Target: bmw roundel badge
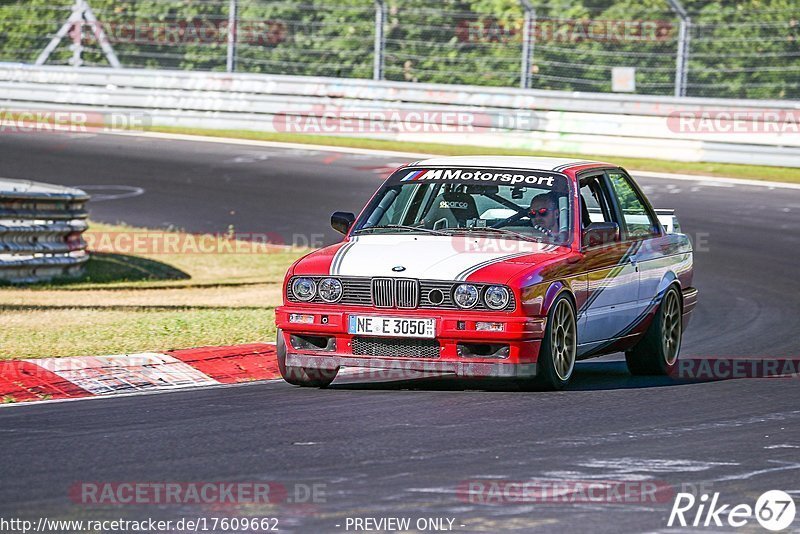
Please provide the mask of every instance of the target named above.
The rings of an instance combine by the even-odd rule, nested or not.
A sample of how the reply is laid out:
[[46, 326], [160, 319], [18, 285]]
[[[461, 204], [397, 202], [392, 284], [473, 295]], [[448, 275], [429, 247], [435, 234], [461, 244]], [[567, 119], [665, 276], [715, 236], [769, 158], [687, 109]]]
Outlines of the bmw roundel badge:
[[399, 265], [392, 268], [392, 271], [397, 272], [402, 272], [406, 270], [405, 266]]

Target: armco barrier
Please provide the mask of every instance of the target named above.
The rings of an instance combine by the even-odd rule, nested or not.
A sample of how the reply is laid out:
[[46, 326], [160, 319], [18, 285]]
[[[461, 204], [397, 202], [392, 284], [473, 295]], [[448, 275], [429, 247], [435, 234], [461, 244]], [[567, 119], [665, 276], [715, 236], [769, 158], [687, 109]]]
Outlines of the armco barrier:
[[87, 229], [85, 204], [90, 197], [81, 190], [27, 181], [0, 179], [0, 281], [18, 283], [42, 281], [62, 276], [78, 275], [89, 257], [81, 234]]
[[[0, 63], [0, 110], [103, 111], [109, 114], [103, 127], [178, 126], [215, 129], [236, 129], [372, 137], [405, 141], [472, 145], [614, 156], [647, 157], [683, 161], [725, 162], [800, 167], [800, 102], [686, 98], [564, 92], [278, 75], [96, 68], [46, 67]], [[452, 127], [464, 113], [472, 123], [469, 129], [433, 128], [425, 113]], [[696, 121], [679, 122], [681, 113], [709, 117], [698, 130]], [[356, 129], [338, 127], [350, 117], [367, 116]], [[400, 129], [391, 117], [400, 117], [405, 124]], [[736, 113], [741, 115], [733, 121], [726, 118]]]

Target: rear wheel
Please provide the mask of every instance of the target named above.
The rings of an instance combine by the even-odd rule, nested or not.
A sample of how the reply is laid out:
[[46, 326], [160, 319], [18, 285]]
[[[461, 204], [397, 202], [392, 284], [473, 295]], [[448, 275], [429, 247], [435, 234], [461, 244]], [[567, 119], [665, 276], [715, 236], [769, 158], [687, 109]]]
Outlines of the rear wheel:
[[305, 387], [326, 387], [334, 380], [338, 373], [338, 368], [334, 369], [311, 368], [291, 366], [286, 366], [286, 359], [287, 349], [282, 331], [279, 329], [277, 333], [276, 347], [277, 349], [277, 358], [279, 370], [283, 379], [290, 384]]
[[671, 286], [666, 292], [652, 322], [641, 340], [633, 348], [626, 352], [626, 360], [629, 371], [634, 375], [669, 375], [676, 367], [682, 340], [682, 314], [680, 297], [676, 286]]
[[559, 390], [566, 386], [572, 375], [576, 361], [577, 347], [577, 325], [574, 308], [570, 300], [566, 295], [562, 294], [554, 301], [548, 314], [547, 325], [540, 349], [537, 364], [537, 372], [534, 378], [518, 382], [522, 389]]

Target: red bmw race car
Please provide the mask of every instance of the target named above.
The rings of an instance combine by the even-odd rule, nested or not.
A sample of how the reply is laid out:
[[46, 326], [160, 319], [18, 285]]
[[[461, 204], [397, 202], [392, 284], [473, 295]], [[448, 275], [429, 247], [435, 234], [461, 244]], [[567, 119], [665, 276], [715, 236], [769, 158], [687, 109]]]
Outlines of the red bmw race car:
[[612, 164], [551, 158], [479, 156], [435, 158], [400, 167], [383, 183], [359, 216], [336, 211], [331, 218], [332, 227], [346, 236], [342, 242], [313, 252], [292, 264], [284, 280], [283, 305], [276, 310], [278, 362], [285, 381], [296, 385], [325, 387], [343, 366], [452, 373], [461, 377], [493, 377], [514, 379], [524, 388], [560, 389], [570, 381], [577, 360], [624, 350], [632, 374], [669, 374], [677, 364], [683, 331], [698, 298], [694, 287], [692, 245], [670, 210], [656, 212], [625, 170]]

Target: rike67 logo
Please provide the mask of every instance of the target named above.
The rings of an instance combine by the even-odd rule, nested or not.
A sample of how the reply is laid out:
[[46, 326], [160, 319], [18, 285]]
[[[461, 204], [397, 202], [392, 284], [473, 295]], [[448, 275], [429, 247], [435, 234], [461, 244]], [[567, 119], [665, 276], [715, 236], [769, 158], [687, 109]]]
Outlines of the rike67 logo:
[[736, 528], [746, 526], [753, 518], [764, 528], [771, 531], [779, 531], [788, 528], [794, 520], [796, 509], [793, 497], [781, 490], [771, 490], [764, 493], [757, 499], [754, 508], [748, 504], [727, 504], [720, 502], [720, 495], [717, 491], [711, 496], [704, 494], [697, 498], [690, 493], [677, 493], [668, 522], [669, 527], [677, 526], [686, 527], [720, 527], [727, 526]]

